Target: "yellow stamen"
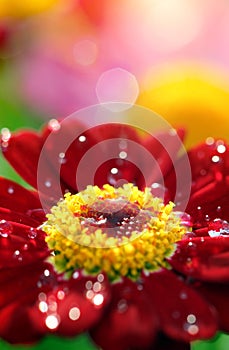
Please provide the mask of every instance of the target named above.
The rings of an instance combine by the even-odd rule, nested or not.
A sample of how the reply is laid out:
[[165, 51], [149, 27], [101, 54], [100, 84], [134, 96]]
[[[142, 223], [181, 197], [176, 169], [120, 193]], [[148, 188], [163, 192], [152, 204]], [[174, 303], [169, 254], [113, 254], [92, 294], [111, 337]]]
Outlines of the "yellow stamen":
[[[124, 275], [135, 280], [143, 270], [154, 271], [163, 266], [168, 267], [166, 259], [175, 251], [175, 243], [181, 239], [185, 232], [185, 228], [180, 225], [180, 219], [172, 212], [174, 205], [171, 201], [167, 206], [163, 204], [162, 200], [153, 196], [147, 187], [143, 192], [131, 184], [126, 184], [122, 187], [116, 188], [105, 184], [102, 189], [95, 186], [89, 186], [83, 191], [74, 195], [67, 193], [64, 199], [51, 209], [51, 213], [47, 215], [48, 221], [44, 224], [43, 229], [47, 234], [46, 241], [50, 249], [54, 251], [53, 262], [57, 269], [61, 272], [73, 273], [75, 269], [81, 269], [88, 274], [93, 274], [104, 271], [112, 281]], [[104, 203], [104, 212], [95, 212]], [[125, 231], [121, 236], [120, 231]], [[120, 211], [120, 205], [124, 206]], [[118, 208], [116, 213], [115, 208]]]

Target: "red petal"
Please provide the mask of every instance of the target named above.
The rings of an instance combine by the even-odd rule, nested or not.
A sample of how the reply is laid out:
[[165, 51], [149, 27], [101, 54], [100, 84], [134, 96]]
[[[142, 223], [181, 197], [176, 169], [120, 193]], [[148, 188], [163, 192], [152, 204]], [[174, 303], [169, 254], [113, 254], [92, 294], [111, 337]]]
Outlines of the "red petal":
[[164, 177], [171, 169], [174, 164], [177, 160], [179, 151], [183, 145], [182, 141], [184, 137], [184, 130], [180, 129], [175, 132], [168, 133], [170, 132], [159, 133], [154, 136], [151, 135], [147, 136], [145, 135], [142, 140], [142, 146], [146, 148], [150, 152], [152, 156], [157, 162], [153, 168], [147, 169], [147, 165], [143, 158], [142, 166], [144, 170], [148, 172], [147, 185], [155, 182], [164, 183]]
[[176, 251], [170, 260], [170, 264], [178, 271], [188, 276], [207, 281], [229, 281], [229, 274], [228, 270], [229, 258], [229, 236], [221, 236], [219, 237], [195, 237], [188, 240], [183, 240], [178, 243], [178, 247]]
[[28, 210], [40, 208], [41, 206], [39, 199], [36, 193], [28, 190], [10, 180], [0, 177], [0, 207], [3, 207], [18, 212], [26, 213]]
[[[206, 220], [218, 218], [229, 220], [228, 210], [229, 208], [228, 202], [229, 198], [228, 194], [229, 190], [229, 179], [228, 175], [229, 169], [229, 149], [227, 144], [221, 140], [211, 141], [213, 140], [209, 140], [204, 144], [199, 145], [188, 152], [189, 159], [192, 171], [192, 191], [186, 211], [193, 217], [195, 225], [201, 225], [206, 224]], [[168, 175], [166, 180], [166, 184], [174, 194], [176, 187], [176, 180], [175, 173], [173, 172]], [[181, 158], [178, 164], [179, 171], [182, 175], [182, 170], [185, 158]], [[181, 198], [186, 196], [185, 187], [181, 194]]]
[[[44, 334], [36, 329], [31, 322], [30, 313], [36, 301], [37, 295], [42, 284], [44, 290], [50, 290], [54, 285], [56, 283], [55, 276], [52, 271], [52, 267], [48, 264], [41, 262], [34, 263], [35, 264], [21, 268], [15, 268], [2, 270], [0, 276], [0, 284], [5, 287], [0, 289], [0, 319], [5, 321], [0, 323], [0, 337], [12, 343], [30, 343], [36, 341]], [[47, 275], [50, 270], [50, 276]]]
[[[88, 130], [76, 120], [66, 120], [59, 124], [58, 129], [50, 133], [49, 129], [44, 129], [44, 138], [46, 138], [44, 145], [44, 151], [46, 156], [52, 164], [56, 171], [68, 186], [70, 192], [84, 189], [88, 185], [92, 185], [96, 184], [101, 186], [107, 183], [114, 185], [120, 180], [124, 180], [134, 182], [138, 177], [139, 171], [134, 164], [139, 161], [139, 154], [135, 153], [139, 143], [139, 138], [135, 130], [127, 125], [117, 124], [108, 124], [95, 127]], [[117, 169], [117, 175], [114, 177], [111, 171], [112, 167]], [[120, 158], [120, 152], [127, 154], [127, 159]], [[125, 141], [121, 144], [120, 145], [120, 141]]]
[[211, 308], [197, 292], [186, 285], [182, 280], [169, 270], [162, 270], [144, 277], [144, 284], [146, 289], [151, 296], [154, 305], [161, 323], [162, 331], [168, 336], [180, 341], [189, 342], [198, 339], [205, 339], [212, 337], [217, 330], [217, 324], [215, 316]]
[[[41, 287], [37, 302], [30, 315], [32, 323], [41, 332], [50, 332], [66, 336], [73, 336], [82, 332], [86, 331], [93, 326], [101, 317], [104, 311], [105, 306], [109, 300], [109, 283], [101, 273], [97, 278], [91, 277], [84, 277], [80, 274], [76, 279], [72, 278], [68, 281], [60, 280], [56, 288], [49, 292], [43, 292], [43, 287]], [[47, 305], [45, 308], [41, 304], [41, 301]]]
[[36, 261], [42, 259], [46, 258], [49, 254], [47, 246], [44, 239], [45, 235], [42, 231], [23, 224], [16, 223], [11, 221], [4, 221], [0, 223], [0, 268], [17, 267], [26, 265]]
[[150, 296], [140, 289], [142, 286], [130, 280], [126, 279], [122, 282], [112, 285], [112, 300], [108, 310], [104, 317], [92, 332], [92, 337], [97, 344], [105, 350], [125, 350], [133, 347], [143, 349], [147, 348], [152, 342], [155, 337], [155, 333], [158, 327], [157, 320], [157, 316], [150, 300]]
[[37, 167], [39, 156], [42, 146], [41, 139], [36, 132], [30, 131], [25, 131], [23, 132], [15, 133], [6, 143], [2, 140], [2, 150], [5, 157], [20, 175], [30, 184], [35, 188], [37, 184]]
[[218, 285], [220, 284], [209, 284], [211, 283], [202, 285], [198, 288], [200, 291], [206, 298], [216, 309], [218, 313], [219, 323], [219, 327], [221, 331], [225, 332], [229, 332], [229, 320], [228, 316], [229, 304], [229, 284], [224, 285], [224, 284]]
[[[51, 121], [43, 131], [43, 135], [42, 136], [44, 144], [39, 166], [39, 173], [43, 173], [46, 166], [46, 158], [51, 163], [55, 172], [66, 184], [66, 188], [72, 192], [77, 191], [77, 168], [81, 159], [94, 144], [97, 144], [93, 134], [87, 131], [85, 126], [72, 118], [70, 120], [66, 119], [62, 123], [55, 124]], [[87, 169], [85, 169], [83, 176], [88, 176], [89, 170], [92, 163], [95, 164], [95, 159], [90, 159], [90, 164], [87, 164]], [[60, 195], [54, 191], [53, 195], [59, 199]], [[43, 187], [42, 191], [47, 195], [47, 191]], [[83, 141], [79, 141], [82, 139], [83, 137]], [[89, 181], [87, 184], [91, 184]]]
[[43, 221], [39, 220], [35, 220], [37, 219], [31, 217], [31, 216], [16, 212], [15, 211], [0, 207], [0, 233], [1, 231], [1, 221], [3, 220], [8, 221], [12, 221], [27, 225], [28, 226], [34, 227], [38, 227]]
[[[4, 141], [2, 141], [2, 146], [3, 154], [10, 163], [14, 168], [22, 177], [26, 181], [36, 189], [39, 181], [39, 190], [46, 194], [47, 197], [52, 197], [60, 186], [65, 188], [63, 184], [59, 185], [60, 181], [58, 174], [56, 174], [49, 161], [44, 157], [42, 157], [43, 162], [42, 169], [38, 170], [38, 166], [40, 159], [41, 151], [43, 146], [44, 140], [39, 134], [33, 131], [23, 131], [13, 134], [8, 141], [6, 145]], [[59, 195], [58, 199], [61, 197]]]

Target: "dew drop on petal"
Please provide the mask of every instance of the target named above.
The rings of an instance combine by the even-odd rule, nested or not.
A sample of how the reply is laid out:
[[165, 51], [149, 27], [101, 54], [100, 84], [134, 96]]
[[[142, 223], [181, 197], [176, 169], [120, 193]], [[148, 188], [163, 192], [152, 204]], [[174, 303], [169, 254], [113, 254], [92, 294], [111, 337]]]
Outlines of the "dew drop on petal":
[[119, 158], [124, 159], [126, 159], [128, 155], [127, 152], [123, 151], [122, 150], [119, 154]]
[[65, 292], [61, 290], [59, 290], [57, 294], [57, 298], [60, 300], [63, 300], [65, 297]]
[[23, 259], [20, 251], [19, 250], [15, 250], [13, 256], [14, 259], [17, 259], [17, 261], [21, 262]]
[[52, 187], [50, 186], [52, 185], [50, 180], [46, 180], [45, 182], [45, 186], [48, 188]]
[[103, 274], [99, 274], [97, 277], [97, 279], [101, 284], [104, 280], [104, 275]]
[[58, 131], [60, 128], [61, 127], [59, 122], [57, 122], [59, 121], [55, 119], [51, 119], [48, 124], [49, 128], [53, 130], [51, 131]]
[[42, 313], [46, 313], [48, 310], [48, 304], [44, 301], [40, 301], [39, 305], [39, 309]]
[[65, 157], [65, 153], [64, 152], [60, 152], [58, 156], [58, 160], [60, 164], [65, 164], [67, 161]]
[[74, 321], [78, 320], [81, 314], [80, 309], [77, 307], [72, 307], [69, 311], [69, 318], [73, 321]]
[[92, 281], [87, 281], [85, 285], [85, 286], [87, 290], [91, 290], [93, 286], [93, 285]]
[[118, 174], [118, 169], [116, 168], [112, 168], [110, 172], [112, 173], [110, 174], [114, 174], [112, 175], [117, 174]]
[[199, 327], [197, 325], [191, 324], [193, 325], [189, 325], [184, 328], [187, 328], [187, 332], [191, 335], [195, 335], [198, 334], [199, 330]]
[[47, 296], [44, 292], [40, 292], [42, 293], [39, 293], [38, 298], [40, 301], [46, 301], [47, 300]]
[[168, 191], [168, 189], [159, 183], [154, 183], [149, 187], [151, 187], [151, 191], [152, 195], [154, 195], [156, 197], [164, 199], [165, 195]]
[[14, 192], [14, 187], [12, 186], [10, 186], [7, 191], [9, 194], [13, 194]]
[[104, 301], [104, 297], [103, 295], [99, 293], [100, 294], [96, 294], [93, 299], [93, 301], [94, 305], [98, 306], [102, 305]]
[[37, 229], [32, 227], [28, 230], [28, 238], [31, 239], [35, 239], [37, 236]]
[[77, 271], [75, 271], [72, 276], [74, 278], [72, 279], [77, 279], [79, 276], [79, 272]]
[[80, 135], [78, 139], [80, 143], [81, 142], [82, 143], [86, 141], [86, 136], [82, 135], [81, 136]]
[[208, 137], [205, 142], [206, 144], [210, 146], [214, 144], [215, 141], [213, 137]]
[[44, 272], [44, 276], [49, 277], [50, 275], [50, 271], [47, 269], [45, 269]]
[[226, 151], [226, 146], [223, 144], [221, 144], [217, 146], [217, 149], [218, 153], [222, 154], [223, 153]]
[[45, 321], [45, 323], [47, 327], [48, 328], [52, 330], [56, 329], [59, 325], [60, 321], [59, 323], [59, 317], [56, 315], [51, 315], [47, 316], [47, 317]]
[[96, 293], [100, 292], [102, 288], [102, 286], [100, 282], [95, 282], [93, 285], [93, 291]]
[[211, 221], [208, 224], [208, 233], [210, 237], [217, 237], [222, 235], [223, 236], [229, 235], [229, 223], [225, 220], [223, 220], [218, 218]]
[[221, 159], [219, 156], [215, 155], [212, 157], [212, 162], [214, 163], [218, 163]]
[[188, 297], [187, 293], [183, 292], [181, 292], [179, 296], [180, 296], [180, 299], [184, 300], [188, 298]]
[[194, 324], [196, 321], [196, 316], [193, 314], [189, 314], [187, 317], [187, 322], [190, 324]]
[[119, 313], [123, 313], [127, 310], [128, 306], [127, 301], [125, 299], [121, 299], [118, 303], [117, 307], [119, 312]]
[[7, 128], [2, 128], [1, 130], [1, 134], [3, 143], [8, 143], [9, 140], [11, 136], [10, 130]]
[[174, 211], [174, 213], [180, 220], [181, 225], [187, 227], [187, 228], [191, 228], [192, 226], [192, 220], [190, 215], [184, 212], [178, 211]]
[[5, 238], [7, 238], [13, 231], [13, 227], [11, 223], [5, 220], [1, 220], [0, 223], [0, 237]]

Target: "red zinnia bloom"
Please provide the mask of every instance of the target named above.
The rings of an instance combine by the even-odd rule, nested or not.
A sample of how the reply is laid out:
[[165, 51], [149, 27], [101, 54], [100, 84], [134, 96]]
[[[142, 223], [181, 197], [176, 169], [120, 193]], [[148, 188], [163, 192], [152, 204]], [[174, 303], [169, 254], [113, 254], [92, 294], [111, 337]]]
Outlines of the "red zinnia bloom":
[[[148, 168], [141, 158], [141, 171], [134, 163], [128, 144], [120, 143], [124, 138], [144, 147], [157, 161], [167, 189], [164, 193], [164, 202], [175, 199], [176, 173], [173, 164], [177, 157], [178, 168], [183, 169], [184, 157], [178, 158], [179, 145], [171, 132], [160, 135], [166, 142], [166, 148], [150, 135], [142, 135], [132, 127], [116, 124], [100, 126], [80, 133], [84, 126], [77, 124], [64, 127], [53, 119], [42, 132], [24, 131], [12, 135], [5, 129], [2, 138], [3, 154], [18, 172], [29, 184], [43, 192], [39, 199], [38, 192], [28, 190], [6, 179], [0, 179], [0, 283], [5, 287], [0, 290], [0, 319], [5, 319], [0, 325], [0, 336], [12, 343], [31, 343], [49, 332], [70, 337], [84, 331], [89, 331], [92, 338], [102, 349], [189, 349], [191, 340], [211, 338], [217, 330], [229, 331], [227, 314], [229, 281], [228, 266], [229, 259], [228, 182], [229, 153], [227, 144], [222, 141], [208, 140], [188, 153], [192, 174], [192, 185], [191, 194], [186, 211], [191, 214], [193, 233], [186, 232], [179, 241], [175, 253], [171, 248], [178, 239], [183, 227], [177, 225], [176, 216], [182, 216], [177, 212], [171, 214], [171, 206], [154, 203], [152, 197], [130, 185], [119, 188], [125, 180], [138, 186], [143, 192], [145, 185], [158, 182], [158, 172]], [[106, 246], [107, 250], [95, 246], [100, 241], [104, 244], [102, 233], [117, 226], [126, 231], [140, 231], [143, 238], [154, 235], [155, 247], [146, 243], [147, 249], [136, 240], [119, 247]], [[90, 247], [85, 247], [66, 239], [64, 235], [59, 235], [59, 225], [64, 231], [68, 226], [70, 231], [72, 220], [78, 224], [80, 215], [80, 223], [87, 234], [79, 238], [86, 239]], [[94, 182], [103, 189], [90, 188], [75, 197], [68, 195], [52, 210], [52, 214], [45, 218], [40, 200], [48, 206], [56, 203], [60, 199], [58, 185], [63, 192], [77, 193], [90, 180], [91, 172], [95, 170]], [[119, 139], [121, 159], [107, 159], [101, 164], [101, 154], [110, 153], [102, 142], [113, 138]], [[98, 145], [100, 151], [83, 170], [83, 179], [76, 180], [76, 173], [88, 151]], [[61, 148], [61, 140], [71, 140], [76, 128], [79, 132], [79, 137], [73, 141], [65, 153]], [[40, 154], [45, 155], [45, 165], [37, 178]], [[183, 222], [186, 226], [191, 226], [191, 219], [184, 213]], [[73, 215], [70, 220], [65, 211], [65, 200]], [[187, 194], [181, 191], [179, 195], [180, 202], [185, 201]], [[49, 259], [55, 260], [55, 267], [63, 273], [57, 273]], [[90, 191], [94, 191], [96, 200], [90, 201]], [[50, 142], [45, 142], [52, 131]], [[183, 131], [178, 131], [179, 136], [183, 138]], [[101, 207], [103, 203], [106, 208], [105, 214]], [[54, 250], [55, 256], [50, 252], [49, 247]], [[134, 160], [141, 156], [134, 154]], [[60, 220], [55, 227], [55, 219]], [[157, 229], [162, 234], [157, 236]], [[149, 177], [145, 179], [142, 172]], [[149, 220], [152, 227], [147, 226]], [[141, 219], [137, 222], [135, 216]], [[143, 260], [144, 268], [140, 265]]]

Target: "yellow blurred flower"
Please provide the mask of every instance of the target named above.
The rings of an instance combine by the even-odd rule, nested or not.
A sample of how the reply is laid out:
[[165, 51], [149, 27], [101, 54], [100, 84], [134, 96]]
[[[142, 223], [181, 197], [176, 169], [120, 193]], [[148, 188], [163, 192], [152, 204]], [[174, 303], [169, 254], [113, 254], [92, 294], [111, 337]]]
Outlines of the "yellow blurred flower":
[[59, 1], [60, 0], [0, 0], [0, 17], [10, 17], [17, 18], [24, 17], [35, 14], [39, 13], [48, 9]]
[[142, 105], [151, 109], [165, 118], [168, 122], [174, 126], [184, 126], [188, 132], [186, 145], [190, 146], [210, 136], [225, 138], [229, 140], [229, 80], [219, 72], [212, 69], [182, 64], [171, 68], [162, 67], [155, 72], [148, 74], [141, 87], [141, 93], [137, 102]]

